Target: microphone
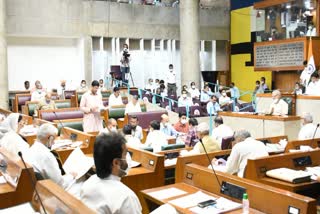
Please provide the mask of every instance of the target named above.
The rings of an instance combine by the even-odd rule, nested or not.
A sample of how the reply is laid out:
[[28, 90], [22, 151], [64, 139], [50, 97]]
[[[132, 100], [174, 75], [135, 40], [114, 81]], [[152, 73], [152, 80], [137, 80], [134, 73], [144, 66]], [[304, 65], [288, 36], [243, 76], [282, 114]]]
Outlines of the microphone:
[[[63, 124], [57, 115], [55, 111], [53, 111], [54, 116], [55, 114], [55, 119], [58, 120], [59, 124], [62, 128], [61, 129], [67, 130], [63, 128], [65, 128]], [[65, 134], [66, 134], [68, 138], [71, 138], [71, 134], [68, 134], [65, 130]]]
[[315, 138], [315, 136], [320, 125], [320, 123], [318, 123], [314, 132], [312, 139], [312, 144], [314, 142]]
[[40, 202], [40, 204], [45, 214], [47, 214], [46, 210], [41, 199], [39, 194], [36, 188], [35, 181], [34, 181], [28, 168], [27, 167], [26, 163], [25, 162], [21, 151], [19, 151], [18, 154], [23, 163], [24, 166], [26, 170], [32, 185], [33, 190], [35, 191], [36, 195], [38, 198]]
[[207, 158], [209, 162], [211, 168], [220, 187], [221, 191], [223, 191], [223, 193], [226, 189], [226, 187], [221, 184], [219, 180], [215, 170], [212, 164], [212, 161], [211, 161], [206, 149], [201, 139], [199, 141], [201, 144], [203, 148]]

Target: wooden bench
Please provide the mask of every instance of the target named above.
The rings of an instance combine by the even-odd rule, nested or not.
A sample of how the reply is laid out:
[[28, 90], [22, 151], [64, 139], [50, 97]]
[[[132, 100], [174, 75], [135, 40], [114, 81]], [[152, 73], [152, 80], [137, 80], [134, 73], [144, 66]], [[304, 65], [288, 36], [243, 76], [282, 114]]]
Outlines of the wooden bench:
[[31, 100], [31, 94], [16, 94], [14, 99], [13, 102], [12, 111], [14, 112], [18, 112], [22, 110], [21, 108], [26, 102]]
[[316, 181], [305, 182], [296, 184], [291, 183], [268, 177], [267, 178], [266, 171], [279, 168], [287, 168], [297, 170], [303, 170], [307, 167], [318, 166], [320, 165], [320, 151], [318, 148], [317, 150], [306, 152], [302, 152], [288, 153], [266, 157], [254, 159], [255, 160], [248, 160], [246, 168], [244, 173], [244, 177], [253, 180], [276, 187], [294, 192], [301, 192], [319, 187], [319, 183]]
[[[35, 114], [35, 111], [37, 107], [38, 103], [37, 101], [27, 101], [25, 105], [22, 106], [22, 113], [27, 115], [32, 116]], [[57, 109], [66, 108], [71, 108], [71, 100], [69, 99], [65, 99], [67, 100], [55, 100], [55, 104], [57, 108]]]
[[[212, 171], [206, 167], [200, 165], [194, 164], [187, 164], [183, 172], [182, 180], [176, 184], [142, 191], [142, 194], [144, 198], [144, 203], [148, 205], [161, 205], [173, 199], [180, 198], [195, 193], [199, 191], [203, 191], [208, 194], [212, 193], [216, 197], [220, 196], [236, 202], [241, 203], [242, 195], [236, 194], [233, 190], [238, 189], [234, 187], [242, 188], [247, 193], [249, 197], [251, 211], [249, 213], [256, 213], [259, 211], [265, 213], [288, 213], [289, 210], [294, 210], [301, 214], [314, 214], [317, 212], [316, 207], [316, 200], [309, 197], [304, 196], [253, 181], [224, 173], [222, 172], [217, 172], [216, 175], [218, 177], [219, 183], [216, 178]], [[177, 188], [188, 193], [177, 197], [162, 199], [158, 199], [150, 194], [150, 193], [161, 190], [168, 189], [171, 188]], [[184, 209], [179, 207], [175, 207], [179, 213], [191, 213], [188, 209]], [[148, 206], [148, 212], [152, 211], [151, 206]], [[234, 213], [241, 213], [241, 208]], [[223, 185], [223, 189], [220, 187], [219, 182]]]
[[[81, 201], [77, 199], [51, 180], [43, 180], [37, 182], [36, 187], [38, 191], [44, 206], [47, 213], [81, 213], [92, 214], [97, 213], [89, 208]], [[36, 195], [34, 195], [33, 200], [34, 206], [38, 212], [40, 209], [40, 203]]]
[[[8, 182], [4, 184], [0, 184], [0, 209], [6, 208], [27, 202], [30, 202], [32, 198], [33, 192], [32, 184], [30, 179], [35, 180], [35, 175], [32, 167], [27, 164], [27, 170], [23, 165], [22, 161], [12, 154], [4, 149], [0, 147], [0, 160], [2, 164], [6, 164], [6, 167], [0, 167], [1, 171], [0, 174], [3, 175], [8, 176], [9, 179], [12, 180], [10, 183]], [[27, 171], [28, 169], [30, 173], [30, 176]]]

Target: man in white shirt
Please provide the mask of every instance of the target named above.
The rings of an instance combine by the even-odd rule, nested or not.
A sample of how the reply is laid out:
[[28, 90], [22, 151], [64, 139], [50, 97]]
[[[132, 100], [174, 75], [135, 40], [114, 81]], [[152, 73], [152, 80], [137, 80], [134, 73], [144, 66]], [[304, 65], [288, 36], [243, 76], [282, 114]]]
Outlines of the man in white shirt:
[[281, 92], [278, 90], [274, 90], [272, 93], [272, 97], [273, 101], [269, 109], [268, 114], [279, 116], [288, 115], [288, 105], [285, 101], [281, 99]]
[[303, 63], [304, 67], [304, 69], [301, 74], [300, 77], [300, 82], [303, 86], [307, 86], [310, 80], [311, 74], [312, 76], [313, 69], [309, 69], [308, 66], [308, 62], [306, 59]]
[[108, 102], [108, 106], [110, 107], [119, 105], [123, 105], [122, 97], [121, 97], [120, 93], [120, 89], [118, 87], [114, 87], [113, 91], [114, 93], [110, 95]]
[[61, 99], [65, 99], [64, 91], [66, 90], [66, 80], [61, 80], [60, 83], [60, 87], [58, 89], [58, 94], [60, 98]]
[[141, 111], [141, 107], [139, 102], [138, 101], [139, 98], [138, 95], [134, 95], [133, 94], [132, 99], [126, 106], [125, 110], [125, 114], [130, 113], [142, 112]]
[[172, 136], [176, 137], [178, 134], [178, 133], [170, 123], [169, 120], [169, 116], [165, 114], [164, 114], [160, 116], [162, 117], [161, 118], [160, 131], [161, 131], [168, 136]]
[[100, 114], [100, 110], [104, 108], [102, 100], [102, 97], [100, 93], [98, 93], [99, 84], [97, 80], [94, 80], [91, 85], [91, 90], [88, 91], [82, 96], [80, 104], [80, 110], [84, 112], [83, 122], [83, 126], [84, 132], [93, 132], [102, 131], [103, 128], [102, 121]]
[[43, 91], [42, 86], [40, 82], [38, 83], [36, 83], [36, 89], [32, 92], [31, 97], [31, 101], [38, 101], [43, 100], [46, 94], [44, 90]]
[[230, 85], [230, 88], [231, 98], [233, 98], [235, 101], [236, 104], [237, 102], [240, 97], [240, 92], [238, 88], [239, 87], [236, 87], [234, 82], [233, 81]]
[[319, 74], [316, 72], [314, 72], [311, 76], [311, 82], [307, 85], [305, 94], [310, 95], [320, 96], [320, 87]]
[[210, 102], [208, 102], [206, 107], [208, 115], [217, 115], [219, 111], [222, 111], [220, 107], [220, 106], [217, 101], [217, 97], [214, 95], [212, 95], [211, 98]]
[[45, 179], [50, 179], [65, 189], [67, 189], [73, 183], [74, 179], [77, 175], [77, 172], [73, 172], [73, 173], [62, 176], [57, 159], [55, 157], [50, 151], [51, 147], [54, 143], [54, 140], [58, 133], [58, 130], [52, 124], [45, 123], [39, 127], [37, 134], [37, 138], [36, 142], [32, 145], [26, 155], [26, 159], [28, 163], [32, 165], [35, 171], [41, 175]]
[[123, 133], [127, 142], [127, 145], [134, 148], [143, 148], [144, 146], [145, 145], [141, 143], [141, 140], [136, 137], [135, 138], [132, 134], [132, 129], [131, 125], [125, 125], [122, 130]]
[[167, 78], [167, 89], [168, 87], [167, 91], [168, 95], [175, 94], [176, 94], [176, 74], [173, 69], [173, 65], [171, 63], [169, 66], [169, 72]]
[[189, 106], [189, 107], [193, 105], [192, 99], [189, 97], [188, 97], [187, 93], [189, 93], [185, 90], [183, 90], [182, 93], [183, 94], [179, 97], [178, 102], [178, 107], [182, 107]]
[[209, 102], [210, 98], [213, 94], [209, 89], [209, 85], [205, 85], [203, 90], [201, 92], [200, 101], [205, 103]]
[[225, 110], [229, 110], [228, 107], [231, 103], [232, 105], [232, 102], [230, 98], [230, 97], [227, 96], [226, 90], [222, 90], [221, 93], [221, 97], [220, 95], [219, 100], [220, 108], [221, 108]]
[[153, 93], [155, 92], [155, 88], [156, 89], [154, 84], [153, 83], [153, 79], [151, 78], [149, 78], [148, 82], [145, 87], [145, 90], [147, 90]]
[[150, 122], [150, 126], [149, 131], [145, 144], [145, 146], [154, 148], [153, 149], [153, 152], [159, 152], [161, 151], [161, 147], [168, 144], [167, 135], [161, 131], [160, 130], [160, 125], [159, 121], [154, 120]]
[[200, 92], [198, 88], [196, 88], [196, 86], [195, 82], [191, 82], [190, 86], [191, 86], [189, 90], [188, 91], [190, 94], [191, 98], [199, 99], [200, 97]]
[[248, 159], [254, 159], [256, 158], [268, 156], [267, 148], [263, 143], [252, 138], [250, 133], [248, 131], [244, 130], [240, 130], [235, 133], [235, 140], [236, 144], [232, 147], [231, 153], [227, 161], [226, 166], [226, 173], [232, 174], [236, 174], [240, 177], [243, 177], [244, 172], [247, 162]]
[[221, 148], [222, 139], [224, 138], [233, 136], [234, 133], [232, 129], [228, 126], [224, 124], [223, 123], [223, 118], [221, 116], [217, 116], [214, 120], [214, 124], [215, 128], [212, 131], [212, 137], [218, 141], [220, 148]]
[[81, 201], [96, 212], [100, 213], [139, 214], [142, 212], [142, 208], [138, 198], [133, 191], [121, 182], [121, 178], [127, 174], [128, 166], [126, 157], [127, 153], [126, 140], [121, 134], [110, 134], [112, 135], [101, 134], [96, 139], [94, 146], [94, 159], [96, 170], [96, 174], [91, 176], [83, 185], [80, 194]]
[[304, 113], [301, 119], [303, 119], [303, 125], [299, 132], [298, 139], [298, 140], [302, 140], [313, 139], [315, 135], [315, 138], [318, 138], [320, 135], [320, 130], [319, 132], [317, 131], [316, 133], [317, 126], [313, 124], [313, 116], [309, 113]]
[[116, 133], [118, 132], [117, 127], [117, 121], [113, 118], [109, 118], [111, 119], [108, 119], [106, 127], [99, 133], [103, 133], [108, 134], [112, 133]]
[[131, 125], [132, 133], [131, 131], [132, 136], [138, 138], [140, 140], [144, 139], [143, 138], [143, 133], [142, 128], [137, 124], [139, 124], [139, 120], [138, 120], [137, 116], [133, 115], [134, 116], [131, 116], [129, 120], [129, 124]]

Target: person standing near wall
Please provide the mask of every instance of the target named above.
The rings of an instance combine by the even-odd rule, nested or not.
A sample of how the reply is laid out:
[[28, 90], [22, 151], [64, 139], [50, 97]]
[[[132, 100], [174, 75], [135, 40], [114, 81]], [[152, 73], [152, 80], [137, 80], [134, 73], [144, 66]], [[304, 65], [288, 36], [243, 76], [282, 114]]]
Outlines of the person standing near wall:
[[123, 44], [123, 49], [120, 62], [121, 63], [120, 68], [122, 76], [122, 80], [123, 86], [127, 86], [128, 82], [128, 76], [130, 72], [130, 62], [131, 58], [130, 57], [129, 48], [127, 44]]
[[177, 91], [176, 84], [176, 74], [173, 69], [173, 65], [171, 63], [169, 66], [169, 73], [167, 77], [167, 84], [168, 90], [167, 88], [168, 95], [175, 94], [176, 94], [176, 89]]

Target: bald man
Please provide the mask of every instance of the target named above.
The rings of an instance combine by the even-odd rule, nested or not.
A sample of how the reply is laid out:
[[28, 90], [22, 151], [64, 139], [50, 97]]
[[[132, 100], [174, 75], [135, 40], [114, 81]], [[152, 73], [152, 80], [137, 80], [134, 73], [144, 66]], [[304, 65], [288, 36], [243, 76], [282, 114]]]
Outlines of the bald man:
[[178, 133], [172, 126], [169, 121], [169, 116], [167, 114], [163, 114], [162, 116], [161, 114], [161, 118], [160, 131], [161, 131], [167, 135], [170, 136], [175, 136], [175, 138], [178, 134]]
[[115, 132], [116, 134], [117, 130], [117, 121], [114, 119], [112, 118], [107, 121], [107, 126], [100, 132], [102, 133], [109, 134]]
[[272, 97], [273, 101], [271, 105], [270, 106], [269, 111], [268, 113], [272, 115], [278, 115], [276, 116], [284, 115], [288, 115], [288, 105], [285, 101], [281, 99], [281, 92], [278, 90], [274, 90], [272, 93]]
[[44, 99], [40, 100], [34, 112], [34, 116], [38, 116], [39, 110], [46, 110], [53, 109], [57, 109], [56, 105], [54, 100], [50, 99], [52, 98], [52, 94], [49, 92], [47, 92]]

